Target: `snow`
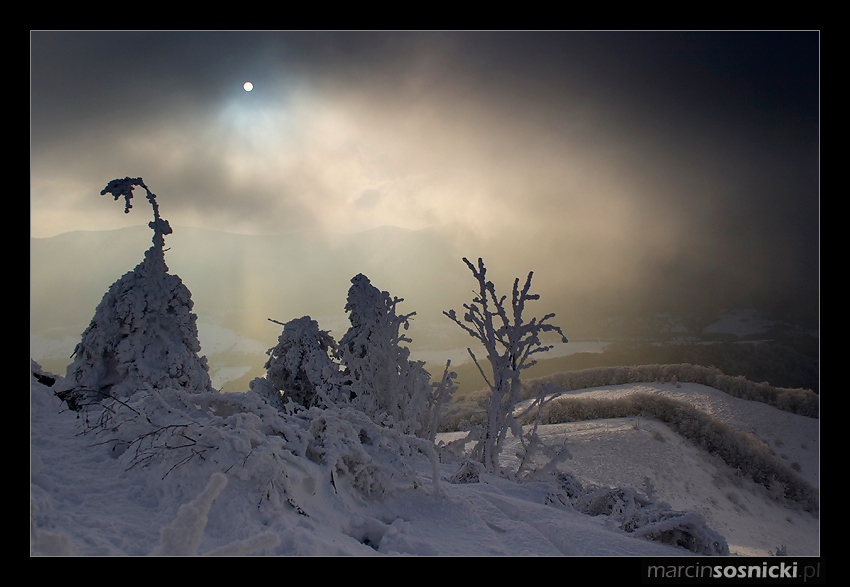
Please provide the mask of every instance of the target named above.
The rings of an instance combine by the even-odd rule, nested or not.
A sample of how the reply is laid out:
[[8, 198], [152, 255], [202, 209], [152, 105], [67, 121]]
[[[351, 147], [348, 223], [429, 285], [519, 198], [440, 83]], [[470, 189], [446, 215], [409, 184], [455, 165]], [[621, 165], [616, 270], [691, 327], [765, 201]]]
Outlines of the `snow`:
[[[347, 555], [487, 556], [492, 555], [650, 556], [693, 555], [685, 549], [639, 538], [618, 528], [609, 516], [592, 516], [546, 501], [558, 488], [549, 480], [520, 483], [480, 471], [478, 483], [450, 483], [460, 464], [439, 463], [437, 483], [426, 455], [409, 458], [413, 471], [400, 464], [398, 446], [356, 445], [373, 469], [362, 469], [372, 483], [381, 478], [376, 468], [397, 475], [391, 481], [387, 475], [371, 497], [356, 490], [351, 477], [335, 476], [294, 447], [287, 449], [284, 435], [294, 441], [292, 420], [278, 419], [249, 393], [159, 395], [169, 409], [154, 412], [157, 425], [177, 424], [185, 414], [209, 426], [192, 432], [216, 449], [180, 465], [167, 461], [130, 467], [132, 451], [83, 432], [84, 419], [64, 407], [51, 388], [31, 379], [31, 553], [41, 555], [255, 554], [328, 556]], [[704, 517], [709, 527], [727, 538], [731, 554], [764, 555], [784, 545], [789, 555], [808, 556], [819, 554], [819, 521], [814, 515], [780, 504], [656, 420], [627, 418], [551, 425], [540, 428], [543, 440], [567, 441], [572, 456], [560, 468], [586, 483], [641, 488], [649, 476], [657, 499], [668, 502], [674, 510], [690, 510]], [[766, 405], [734, 398], [705, 386], [646, 383], [583, 390], [573, 395], [614, 396], [639, 392], [660, 393], [687, 399], [729, 422], [745, 427], [801, 464], [801, 473], [818, 485], [818, 421], [785, 413]], [[330, 415], [323, 418], [324, 452], [342, 451], [350, 463], [356, 454], [330, 428], [365, 424]], [[180, 398], [197, 397], [195, 406], [179, 407]], [[503, 455], [509, 461], [515, 447], [508, 445]], [[446, 433], [437, 440], [450, 440], [460, 433]]]
[[[286, 323], [277, 346], [269, 350], [266, 377], [254, 379], [244, 392], [223, 393], [213, 384], [247, 373], [234, 365], [220, 365], [211, 380], [188, 288], [164, 264], [164, 238], [172, 229], [160, 215], [154, 196], [140, 178], [111, 181], [102, 193], [124, 198], [128, 213], [134, 185], [143, 187], [154, 210], [153, 243], [142, 262], [115, 282], [104, 295], [64, 377], [47, 372], [31, 360], [30, 435], [30, 550], [32, 555], [133, 556], [198, 555], [617, 556], [766, 555], [772, 551], [797, 556], [819, 555], [819, 522], [816, 515], [784, 499], [778, 476], [772, 490], [756, 484], [657, 420], [621, 418], [551, 424], [524, 430], [509, 412], [496, 449], [481, 463], [470, 460], [468, 431], [436, 434], [436, 413], [455, 388], [447, 371], [441, 382], [431, 383], [422, 363], [410, 360], [403, 333], [412, 314], [395, 315], [397, 299], [375, 288], [363, 274], [353, 278], [346, 308], [352, 325], [337, 349], [347, 372], [332, 361], [333, 338], [308, 316]], [[754, 437], [788, 463], [751, 456], [761, 466], [798, 471], [780, 476], [783, 484], [819, 488], [819, 421], [731, 396], [701, 384], [633, 383], [568, 392], [573, 398], [624, 398], [630, 394], [657, 395], [687, 403], [720, 422]], [[540, 346], [536, 332], [561, 329], [540, 323], [529, 331], [520, 318], [532, 274], [520, 296], [514, 285], [515, 330], [508, 341], [516, 358], [527, 345]], [[208, 328], [208, 350], [232, 349], [241, 344], [225, 328]], [[494, 339], [482, 337], [491, 360], [499, 361]], [[486, 297], [481, 259], [479, 276], [482, 302]]]

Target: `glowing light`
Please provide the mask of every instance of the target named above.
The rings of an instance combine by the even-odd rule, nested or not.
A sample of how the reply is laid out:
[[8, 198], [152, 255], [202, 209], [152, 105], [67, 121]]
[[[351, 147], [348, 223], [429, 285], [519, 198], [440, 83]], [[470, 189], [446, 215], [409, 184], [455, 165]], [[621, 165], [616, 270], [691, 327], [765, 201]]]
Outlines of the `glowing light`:
[[243, 88], [248, 92], [252, 91], [253, 87], [253, 84], [250, 82], [246, 82], [243, 84]]

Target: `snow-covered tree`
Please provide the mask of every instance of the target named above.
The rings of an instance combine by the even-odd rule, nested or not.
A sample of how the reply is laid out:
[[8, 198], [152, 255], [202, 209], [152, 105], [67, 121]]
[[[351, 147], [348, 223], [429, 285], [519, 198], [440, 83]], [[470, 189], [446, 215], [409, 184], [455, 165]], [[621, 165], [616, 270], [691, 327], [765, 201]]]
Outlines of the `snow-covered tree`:
[[[252, 381], [251, 388], [278, 408], [282, 408], [289, 401], [304, 407], [310, 407], [314, 405], [333, 405], [339, 402], [342, 391], [339, 384], [340, 368], [330, 357], [336, 348], [336, 344], [329, 332], [320, 330], [317, 322], [308, 315], [282, 324], [284, 328], [278, 339], [278, 344], [267, 351], [269, 358], [265, 364], [267, 374], [264, 379]], [[282, 323], [269, 319], [278, 324]]]
[[430, 374], [425, 370], [423, 362], [409, 360], [410, 350], [401, 344], [412, 341], [400, 331], [409, 329], [409, 320], [415, 313], [400, 315], [396, 313], [396, 306], [403, 300], [373, 286], [366, 276], [359, 274], [352, 278], [345, 309], [348, 313], [351, 326], [340, 341], [337, 354], [345, 366], [354, 405], [382, 423], [396, 427], [407, 434], [428, 435], [429, 399], [431, 395]]
[[524, 286], [519, 289], [519, 278], [515, 279], [510, 308], [505, 307], [506, 296], [498, 297], [493, 282], [486, 280], [486, 270], [483, 261], [479, 258], [477, 267], [463, 258], [478, 283], [478, 291], [471, 304], [464, 304], [465, 312], [461, 320], [453, 309], [443, 313], [484, 346], [490, 366], [489, 378], [472, 350], [467, 350], [490, 389], [490, 396], [485, 400], [486, 420], [484, 427], [473, 438], [477, 441], [471, 457], [484, 464], [489, 472], [500, 472], [498, 459], [504, 442], [509, 431], [522, 440], [523, 434], [515, 409], [520, 398], [521, 386], [520, 372], [536, 363], [531, 357], [536, 353], [545, 352], [553, 347], [541, 344], [540, 333], [553, 331], [559, 334], [563, 342], [568, 342], [560, 328], [547, 322], [555, 315], [549, 313], [541, 319], [534, 318], [526, 322], [523, 316], [526, 301], [539, 299], [539, 295], [529, 293], [533, 273], [529, 272]]
[[125, 213], [129, 212], [133, 188], [138, 185], [144, 189], [154, 212], [154, 220], [148, 224], [154, 230], [153, 245], [146, 251], [142, 262], [115, 282], [104, 295], [72, 356], [75, 360], [67, 367], [67, 375], [55, 393], [75, 410], [100, 401], [105, 397], [126, 398], [143, 388], [170, 388], [203, 391], [212, 389], [206, 358], [198, 356], [200, 346], [191, 293], [178, 276], [170, 274], [164, 258], [164, 236], [173, 232], [168, 222], [160, 217], [156, 197], [139, 177], [112, 180], [101, 193], [125, 198]]

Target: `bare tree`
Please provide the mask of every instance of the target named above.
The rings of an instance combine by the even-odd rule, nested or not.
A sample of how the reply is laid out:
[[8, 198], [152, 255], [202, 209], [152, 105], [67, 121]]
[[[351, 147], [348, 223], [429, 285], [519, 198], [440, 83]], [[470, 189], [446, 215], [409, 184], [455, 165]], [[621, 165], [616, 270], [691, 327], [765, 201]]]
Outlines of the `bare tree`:
[[486, 270], [483, 261], [479, 258], [477, 267], [464, 258], [478, 283], [478, 290], [471, 304], [464, 304], [465, 312], [461, 320], [453, 309], [443, 313], [484, 346], [490, 366], [489, 377], [470, 347], [468, 351], [479, 371], [491, 390], [490, 396], [485, 400], [486, 420], [483, 430], [478, 432], [472, 458], [484, 464], [488, 472], [499, 472], [499, 457], [509, 430], [517, 437], [522, 438], [522, 431], [515, 410], [520, 399], [521, 385], [520, 372], [536, 363], [532, 356], [549, 350], [553, 347], [543, 345], [539, 337], [543, 332], [557, 332], [566, 344], [567, 341], [560, 328], [549, 323], [554, 314], [547, 314], [540, 320], [533, 318], [527, 323], [523, 317], [526, 301], [539, 299], [539, 295], [529, 293], [533, 272], [529, 273], [524, 285], [520, 290], [518, 277], [514, 282], [510, 307], [506, 307], [506, 296], [498, 297], [493, 282], [486, 280]]

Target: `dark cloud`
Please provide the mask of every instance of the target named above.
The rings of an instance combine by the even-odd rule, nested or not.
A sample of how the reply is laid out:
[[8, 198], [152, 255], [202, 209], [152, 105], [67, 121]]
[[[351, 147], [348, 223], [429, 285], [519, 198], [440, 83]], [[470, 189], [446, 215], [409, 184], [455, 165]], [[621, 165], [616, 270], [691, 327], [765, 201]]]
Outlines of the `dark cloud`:
[[[815, 33], [532, 33], [108, 32], [33, 32], [31, 46], [31, 148], [33, 227], [45, 233], [101, 227], [119, 212], [97, 195], [108, 180], [125, 175], [144, 176], [172, 223], [248, 232], [347, 231], [389, 224], [409, 228], [451, 224], [476, 235], [510, 271], [533, 268], [556, 286], [591, 298], [658, 306], [702, 298], [739, 303], [768, 299], [776, 306], [817, 296], [819, 189], [819, 35]], [[250, 94], [241, 89], [247, 79], [256, 85]]]

